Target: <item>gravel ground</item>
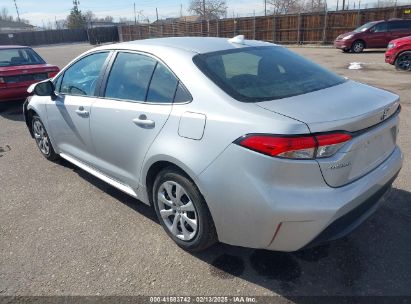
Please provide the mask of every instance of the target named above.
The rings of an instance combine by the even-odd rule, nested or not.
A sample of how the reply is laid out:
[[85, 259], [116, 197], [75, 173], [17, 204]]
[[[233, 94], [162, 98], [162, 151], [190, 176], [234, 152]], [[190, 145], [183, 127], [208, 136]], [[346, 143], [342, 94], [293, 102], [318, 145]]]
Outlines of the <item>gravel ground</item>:
[[[182, 251], [168, 238], [156, 219], [152, 209], [64, 161], [54, 163], [46, 161], [40, 154], [27, 131], [19, 105], [11, 105], [0, 113], [0, 295], [253, 295], [279, 295], [278, 301], [286, 299], [299, 303], [305, 301], [294, 296], [311, 295], [411, 295], [411, 167], [410, 163], [411, 145], [411, 89], [411, 73], [397, 72], [392, 66], [384, 64], [384, 52], [371, 51], [361, 54], [344, 54], [334, 49], [293, 47], [293, 50], [347, 77], [395, 92], [401, 96], [403, 107], [399, 143], [405, 155], [404, 166], [391, 192], [375, 215], [348, 237], [324, 246], [296, 253], [282, 253], [248, 249], [219, 244], [202, 254], [192, 254]], [[68, 61], [91, 46], [85, 44], [42, 47], [36, 49], [47, 61], [63, 67]], [[351, 62], [362, 62], [363, 70], [347, 70]]]

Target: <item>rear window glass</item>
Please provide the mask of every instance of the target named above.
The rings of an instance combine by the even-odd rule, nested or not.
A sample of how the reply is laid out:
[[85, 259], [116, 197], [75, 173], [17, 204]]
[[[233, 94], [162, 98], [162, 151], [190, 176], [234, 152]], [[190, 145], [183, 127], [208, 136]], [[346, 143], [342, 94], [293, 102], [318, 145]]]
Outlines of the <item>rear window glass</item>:
[[18, 48], [14, 49], [0, 49], [0, 66], [4, 67], [7, 66], [30, 65], [39, 64], [45, 64], [44, 60], [36, 53], [32, 49], [28, 48]]
[[304, 94], [323, 89], [343, 83], [345, 79], [298, 55], [290, 51], [283, 47], [277, 47], [250, 47], [197, 55], [193, 60], [200, 70], [222, 89], [231, 96], [239, 101], [248, 102], [254, 102], [278, 99]]

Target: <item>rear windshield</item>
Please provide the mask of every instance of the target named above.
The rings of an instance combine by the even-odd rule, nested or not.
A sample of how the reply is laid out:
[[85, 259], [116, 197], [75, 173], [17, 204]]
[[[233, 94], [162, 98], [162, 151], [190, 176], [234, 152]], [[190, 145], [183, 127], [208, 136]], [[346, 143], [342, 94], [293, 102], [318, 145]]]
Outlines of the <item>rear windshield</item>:
[[0, 67], [15, 66], [21, 65], [25, 65], [44, 64], [44, 60], [35, 52], [29, 48], [18, 48], [14, 49], [0, 49]]
[[248, 47], [237, 49], [196, 55], [193, 59], [202, 72], [227, 93], [234, 98], [240, 101], [247, 102], [257, 102], [261, 101], [279, 99], [307, 93], [323, 89], [343, 83], [345, 79], [298, 55], [290, 51], [283, 47], [275, 46], [267, 47]]

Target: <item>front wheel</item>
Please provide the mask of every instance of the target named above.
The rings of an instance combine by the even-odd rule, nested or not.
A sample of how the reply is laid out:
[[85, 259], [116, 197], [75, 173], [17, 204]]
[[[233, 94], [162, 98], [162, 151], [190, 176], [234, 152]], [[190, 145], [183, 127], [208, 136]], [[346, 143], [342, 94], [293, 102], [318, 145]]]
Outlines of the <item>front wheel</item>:
[[205, 201], [195, 184], [181, 172], [173, 168], [167, 168], [159, 173], [155, 181], [153, 189], [153, 200], [156, 213], [159, 220], [164, 229], [167, 233], [179, 246], [188, 251], [194, 252], [203, 250], [214, 244], [217, 240], [217, 235], [212, 218]]
[[34, 137], [36, 141], [36, 143], [42, 155], [48, 159], [49, 160], [53, 161], [57, 159], [58, 159], [58, 154], [56, 154], [52, 146], [50, 139], [46, 130], [39, 116], [35, 115], [34, 115], [32, 119], [32, 129]]
[[401, 54], [398, 57], [395, 62], [395, 66], [397, 70], [410, 71], [411, 71], [411, 52], [405, 52]]
[[363, 52], [363, 51], [365, 47], [365, 45], [363, 41], [358, 40], [354, 42], [351, 47], [351, 51], [354, 53], [359, 53]]

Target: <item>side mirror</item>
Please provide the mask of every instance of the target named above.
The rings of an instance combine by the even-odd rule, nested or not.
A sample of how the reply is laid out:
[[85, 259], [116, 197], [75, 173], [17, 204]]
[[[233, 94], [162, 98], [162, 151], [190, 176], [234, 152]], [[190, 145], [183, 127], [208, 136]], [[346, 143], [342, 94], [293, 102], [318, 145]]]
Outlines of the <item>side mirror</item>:
[[46, 81], [37, 83], [34, 87], [33, 91], [34, 93], [35, 94], [39, 96], [49, 96], [54, 97], [55, 95], [54, 90], [55, 92], [55, 88], [53, 83], [49, 80]]

